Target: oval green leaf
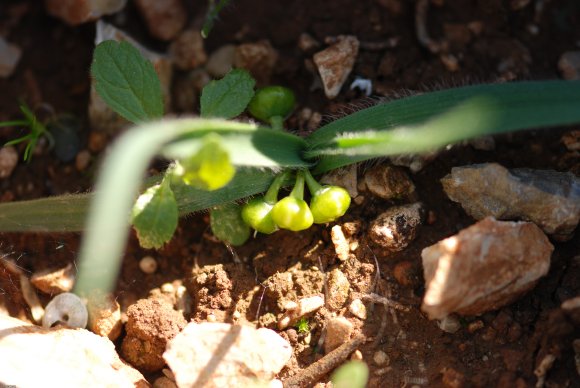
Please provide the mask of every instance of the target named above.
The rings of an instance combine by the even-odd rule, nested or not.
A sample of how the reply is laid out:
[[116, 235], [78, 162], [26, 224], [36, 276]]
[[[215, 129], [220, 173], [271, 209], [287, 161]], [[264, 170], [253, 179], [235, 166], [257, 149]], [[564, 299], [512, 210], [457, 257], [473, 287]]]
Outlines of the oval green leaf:
[[254, 89], [255, 81], [246, 70], [234, 69], [227, 74], [220, 80], [212, 81], [204, 87], [200, 100], [200, 111], [201, 117], [208, 118], [221, 118], [228, 119], [236, 117], [244, 111], [254, 94]]
[[251, 231], [249, 227], [242, 218], [240, 206], [234, 203], [230, 203], [212, 209], [210, 213], [210, 223], [213, 234], [219, 239], [234, 246], [238, 246], [244, 244], [250, 236]]

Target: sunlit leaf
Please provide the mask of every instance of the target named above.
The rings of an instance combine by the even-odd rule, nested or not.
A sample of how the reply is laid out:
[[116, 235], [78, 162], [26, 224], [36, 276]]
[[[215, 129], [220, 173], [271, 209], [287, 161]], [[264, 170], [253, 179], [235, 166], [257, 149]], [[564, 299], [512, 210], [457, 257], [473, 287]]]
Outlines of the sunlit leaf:
[[200, 113], [203, 118], [222, 118], [227, 119], [236, 117], [245, 110], [254, 94], [254, 90], [255, 80], [251, 77], [247, 71], [240, 69], [234, 69], [221, 79], [212, 81], [204, 87], [200, 100]]
[[251, 232], [250, 228], [243, 220], [241, 214], [241, 207], [234, 203], [229, 203], [212, 209], [210, 213], [210, 221], [212, 232], [217, 238], [234, 246], [242, 245], [250, 236]]

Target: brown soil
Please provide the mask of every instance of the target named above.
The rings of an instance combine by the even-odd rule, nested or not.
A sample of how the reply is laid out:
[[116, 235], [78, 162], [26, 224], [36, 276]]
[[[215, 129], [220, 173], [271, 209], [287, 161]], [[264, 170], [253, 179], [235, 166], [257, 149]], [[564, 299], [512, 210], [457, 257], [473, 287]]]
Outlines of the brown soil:
[[[457, 334], [444, 333], [418, 309], [424, 291], [420, 254], [421, 250], [475, 222], [446, 197], [438, 181], [454, 166], [492, 161], [511, 167], [545, 168], [579, 173], [580, 159], [569, 154], [559, 139], [566, 129], [549, 130], [539, 130], [498, 138], [495, 151], [479, 151], [469, 146], [456, 147], [440, 155], [422, 171], [412, 175], [420, 199], [432, 213], [431, 222], [422, 226], [417, 239], [400, 254], [384, 252], [367, 238], [368, 223], [393, 204], [366, 194], [364, 203], [354, 206], [341, 222], [361, 222], [360, 231], [352, 238], [359, 242], [354, 258], [342, 263], [336, 258], [328, 226], [316, 226], [303, 233], [279, 232], [269, 236], [260, 236], [232, 252], [209, 235], [207, 215], [199, 214], [183, 219], [173, 240], [159, 252], [140, 249], [134, 236], [130, 238], [116, 294], [123, 311], [166, 283], [181, 282], [188, 288], [192, 301], [190, 316], [194, 321], [256, 322], [274, 329], [282, 300], [325, 293], [325, 277], [338, 267], [350, 281], [350, 299], [373, 292], [405, 306], [404, 311], [367, 303], [370, 317], [363, 321], [351, 315], [346, 307], [325, 306], [308, 319], [311, 329], [309, 337], [292, 327], [280, 332], [295, 348], [295, 357], [279, 376], [285, 380], [321, 357], [320, 337], [326, 319], [332, 315], [345, 315], [369, 341], [358, 347], [371, 370], [369, 386], [481, 386], [523, 387], [536, 385], [534, 370], [548, 353], [557, 357], [546, 378], [546, 387], [573, 386], [578, 379], [571, 342], [580, 332], [559, 307], [562, 302], [580, 293], [580, 237], [555, 246], [550, 273], [529, 293], [514, 304], [479, 317], [465, 317]], [[510, 1], [492, 0], [469, 1], [445, 0], [442, 6], [430, 6], [427, 26], [432, 38], [449, 40], [450, 53], [459, 59], [459, 68], [452, 72], [441, 59], [418, 44], [415, 32], [413, 2], [398, 0], [357, 1], [351, 0], [274, 2], [263, 0], [238, 0], [225, 10], [205, 45], [208, 54], [223, 44], [269, 40], [281, 55], [271, 82], [291, 86], [298, 94], [298, 110], [308, 107], [329, 119], [372, 103], [357, 91], [343, 91], [336, 100], [328, 101], [321, 89], [311, 90], [314, 78], [303, 63], [309, 56], [295, 47], [299, 34], [306, 31], [322, 43], [327, 36], [355, 34], [363, 45], [352, 74], [372, 79], [377, 97], [476, 82], [499, 82], [515, 79], [558, 79], [557, 61], [562, 52], [576, 48], [580, 38], [580, 7], [575, 0], [550, 1], [536, 21], [532, 5], [516, 12], [510, 8]], [[13, 77], [0, 80], [0, 121], [17, 118], [19, 98], [31, 105], [50, 104], [56, 112], [72, 113], [84, 121], [83, 145], [86, 149], [90, 133], [86, 114], [90, 84], [88, 73], [94, 37], [93, 24], [73, 28], [47, 16], [37, 1], [3, 1], [0, 7], [0, 34], [23, 49], [23, 57]], [[59, 162], [45, 147], [36, 152], [31, 163], [20, 163], [10, 178], [0, 180], [2, 202], [89, 190], [101, 152], [92, 152], [95, 160], [89, 169], [79, 172], [73, 163]], [[78, 234], [6, 234], [0, 235], [0, 249], [30, 273], [76, 261], [79, 242]], [[26, 317], [29, 313], [9, 272], [0, 270], [0, 300], [15, 317]], [[139, 260], [146, 255], [153, 255], [160, 265], [156, 273], [148, 275], [139, 270]], [[1, 129], [0, 144], [18, 136], [17, 129]], [[193, 20], [203, 15], [203, 1], [189, 7]], [[390, 360], [378, 366], [372, 357], [382, 349]], [[392, 36], [400, 39], [395, 48], [379, 47]], [[137, 18], [130, 29], [147, 39]], [[468, 23], [481, 22], [481, 33], [469, 32]], [[306, 131], [296, 114], [288, 125]], [[540, 33], [530, 34], [528, 25], [536, 23]], [[360, 175], [370, 164], [358, 166]]]

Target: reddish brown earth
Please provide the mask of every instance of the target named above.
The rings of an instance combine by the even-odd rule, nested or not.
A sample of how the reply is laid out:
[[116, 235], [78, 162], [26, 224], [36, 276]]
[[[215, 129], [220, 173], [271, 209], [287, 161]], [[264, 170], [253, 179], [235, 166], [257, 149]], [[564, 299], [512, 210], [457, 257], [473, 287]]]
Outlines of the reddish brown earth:
[[[280, 232], [256, 238], [234, 252], [242, 263], [234, 263], [232, 252], [209, 236], [207, 215], [199, 214], [183, 219], [173, 240], [160, 251], [144, 251], [131, 236], [116, 292], [123, 311], [161, 285], [180, 279], [188, 288], [194, 303], [189, 320], [258, 321], [265, 326], [274, 327], [267, 313], [281, 313], [275, 301], [283, 294], [299, 297], [323, 293], [325, 275], [339, 267], [349, 280], [352, 296], [375, 292], [407, 307], [406, 311], [386, 312], [383, 306], [367, 304], [369, 318], [363, 321], [352, 316], [345, 307], [333, 312], [348, 317], [369, 340], [358, 348], [371, 369], [369, 386], [475, 386], [530, 387], [536, 385], [534, 370], [548, 353], [557, 357], [546, 378], [546, 387], [568, 387], [578, 383], [572, 340], [580, 336], [579, 327], [559, 308], [562, 302], [580, 293], [580, 239], [556, 243], [550, 271], [534, 290], [510, 306], [476, 317], [465, 317], [457, 334], [446, 334], [418, 310], [424, 290], [420, 256], [421, 250], [475, 222], [446, 197], [439, 181], [453, 166], [492, 161], [511, 167], [547, 168], [580, 174], [580, 160], [568, 152], [559, 139], [569, 128], [538, 130], [498, 138], [494, 152], [458, 147], [442, 154], [418, 174], [411, 174], [419, 198], [433, 214], [432, 222], [422, 226], [417, 239], [403, 252], [389, 255], [371, 242], [365, 235], [370, 221], [393, 204], [366, 194], [363, 205], [354, 205], [341, 222], [360, 221], [361, 229], [353, 238], [359, 242], [356, 258], [340, 264], [330, 238], [330, 227], [316, 226], [303, 233]], [[272, 2], [264, 0], [238, 0], [225, 10], [205, 46], [208, 54], [225, 43], [240, 43], [268, 39], [281, 54], [271, 82], [292, 87], [298, 95], [298, 112], [307, 107], [329, 119], [373, 102], [356, 91], [343, 90], [337, 99], [329, 102], [321, 89], [310, 91], [314, 78], [303, 63], [312, 55], [301, 52], [296, 45], [299, 34], [306, 31], [322, 43], [325, 37], [346, 34], [356, 35], [363, 44], [349, 82], [356, 75], [372, 79], [377, 97], [477, 82], [500, 82], [515, 79], [558, 79], [557, 60], [564, 51], [576, 49], [580, 38], [580, 7], [575, 0], [549, 2], [537, 21], [539, 35], [530, 34], [526, 26], [534, 22], [534, 6], [512, 11], [509, 1], [491, 0], [470, 1], [446, 0], [430, 9], [427, 26], [432, 38], [449, 40], [450, 52], [460, 59], [457, 71], [450, 71], [440, 58], [419, 45], [415, 35], [413, 2], [391, 0], [359, 1], [352, 0]], [[23, 57], [13, 77], [0, 80], [0, 120], [16, 119], [19, 99], [32, 106], [48, 103], [58, 112], [74, 113], [84, 123], [83, 148], [88, 148], [91, 134], [86, 113], [90, 86], [88, 72], [94, 40], [93, 23], [72, 28], [46, 15], [37, 1], [3, 1], [0, 7], [0, 34], [23, 49]], [[10, 178], [0, 180], [0, 200], [11, 201], [89, 190], [102, 152], [97, 146], [92, 152], [95, 160], [87, 170], [78, 171], [73, 163], [61, 163], [45, 148], [28, 163], [20, 163]], [[0, 234], [0, 252], [16, 260], [30, 274], [45, 268], [62, 266], [77, 259], [79, 234]], [[320, 358], [319, 340], [322, 327], [331, 312], [325, 306], [310, 318], [311, 336], [309, 343], [294, 327], [280, 332], [295, 347], [295, 357], [279, 376], [284, 380]], [[0, 300], [15, 317], [29, 316], [15, 282], [6, 271], [0, 271]], [[157, 48], [164, 47], [158, 42], [148, 41], [144, 27], [131, 8], [130, 30]], [[139, 270], [139, 260], [147, 254], [159, 259], [157, 273], [148, 275]], [[203, 16], [203, 1], [188, 7], [193, 21]], [[1, 129], [0, 144], [19, 136], [17, 129]], [[378, 366], [372, 356], [381, 349], [389, 356], [389, 362]], [[308, 132], [296, 114], [289, 121], [289, 127]], [[394, 36], [399, 38], [396, 48], [376, 47]], [[480, 22], [481, 34], [469, 32], [468, 23]], [[284, 281], [286, 271], [291, 273], [292, 282]], [[370, 164], [358, 166], [360, 176]]]

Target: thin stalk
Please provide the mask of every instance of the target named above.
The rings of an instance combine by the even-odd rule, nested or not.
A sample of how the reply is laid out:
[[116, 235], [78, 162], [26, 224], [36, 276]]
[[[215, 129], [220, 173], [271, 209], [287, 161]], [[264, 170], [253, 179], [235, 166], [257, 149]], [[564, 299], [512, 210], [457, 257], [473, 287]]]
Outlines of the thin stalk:
[[309, 170], [304, 170], [305, 180], [311, 194], [314, 195], [319, 191], [322, 187], [315, 179], [312, 175]]
[[284, 124], [283, 126], [284, 120], [285, 119], [281, 116], [274, 116], [270, 118], [270, 123], [272, 128], [276, 130], [280, 130], [280, 131], [284, 129]]
[[264, 201], [270, 205], [274, 205], [278, 200], [278, 194], [280, 189], [289, 175], [289, 171], [288, 170], [278, 175], [277, 175], [268, 190], [264, 196]]
[[304, 194], [304, 182], [305, 184], [304, 171], [300, 169], [297, 173], [295, 185], [290, 194], [290, 197], [292, 197], [296, 199], [303, 200]]

